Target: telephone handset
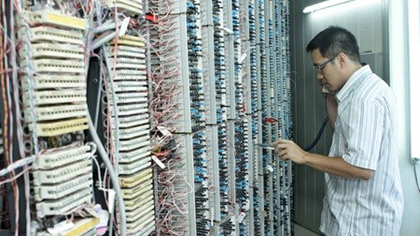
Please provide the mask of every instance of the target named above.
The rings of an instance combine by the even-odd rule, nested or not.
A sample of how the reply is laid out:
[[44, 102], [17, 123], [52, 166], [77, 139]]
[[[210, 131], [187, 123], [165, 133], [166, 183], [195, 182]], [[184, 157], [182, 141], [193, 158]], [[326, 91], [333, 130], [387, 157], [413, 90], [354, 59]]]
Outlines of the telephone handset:
[[334, 92], [333, 92], [329, 90], [327, 90], [329, 89], [325, 86], [322, 87], [322, 92], [327, 94], [334, 95]]

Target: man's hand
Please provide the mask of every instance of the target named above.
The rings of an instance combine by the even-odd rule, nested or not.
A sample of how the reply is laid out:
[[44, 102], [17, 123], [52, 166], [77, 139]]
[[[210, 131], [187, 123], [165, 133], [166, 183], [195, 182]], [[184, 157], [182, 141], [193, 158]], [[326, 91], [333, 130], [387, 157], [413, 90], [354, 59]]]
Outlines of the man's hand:
[[296, 163], [300, 164], [304, 164], [306, 163], [305, 156], [309, 154], [303, 150], [296, 144], [292, 141], [290, 140], [280, 139], [275, 142], [271, 144], [275, 149], [276, 153], [280, 156], [282, 160], [290, 160]]

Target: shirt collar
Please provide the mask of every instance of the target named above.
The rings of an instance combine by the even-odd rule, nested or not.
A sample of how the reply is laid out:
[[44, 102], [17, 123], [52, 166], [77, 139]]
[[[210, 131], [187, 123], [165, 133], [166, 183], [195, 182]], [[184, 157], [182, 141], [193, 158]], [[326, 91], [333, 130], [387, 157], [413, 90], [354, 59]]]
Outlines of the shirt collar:
[[363, 77], [366, 77], [364, 75], [372, 73], [371, 69], [369, 65], [365, 65], [353, 73], [351, 76], [341, 89], [335, 95], [338, 102], [339, 103], [343, 101], [350, 93], [353, 89], [354, 90], [361, 81]]

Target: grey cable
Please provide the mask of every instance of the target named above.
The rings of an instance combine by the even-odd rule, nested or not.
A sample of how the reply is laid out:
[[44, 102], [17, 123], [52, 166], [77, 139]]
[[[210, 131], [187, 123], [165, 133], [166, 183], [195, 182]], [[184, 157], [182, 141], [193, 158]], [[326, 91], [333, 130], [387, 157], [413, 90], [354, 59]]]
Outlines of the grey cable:
[[[113, 104], [113, 108], [115, 115], [114, 122], [115, 134], [116, 132], [115, 139], [115, 157], [114, 155], [116, 166], [116, 171], [118, 175], [119, 169], [119, 145], [120, 147], [119, 140], [119, 133], [118, 108], [115, 90], [115, 86], [113, 82], [111, 67], [108, 56], [109, 56], [108, 53], [104, 47], [101, 53], [101, 59], [104, 58], [107, 66], [106, 67], [108, 71], [109, 84], [109, 88], [111, 91]], [[113, 234], [113, 224], [114, 218], [113, 209], [110, 217], [110, 221], [111, 227], [109, 233], [110, 236], [114, 235]], [[112, 133], [112, 128], [111, 130], [111, 135]]]
[[96, 130], [97, 128], [98, 119], [99, 115], [100, 111], [99, 111], [101, 99], [102, 91], [102, 85], [103, 81], [102, 72], [102, 53], [99, 60], [100, 71], [99, 74], [99, 87], [97, 96], [97, 100], [95, 113], [94, 126]]
[[[119, 149], [120, 145], [119, 130], [119, 120], [118, 122], [119, 112], [117, 102], [117, 96], [115, 91], [115, 87], [112, 76], [111, 65], [108, 58], [108, 53], [104, 48], [101, 52], [101, 54], [105, 59], [106, 64], [107, 66], [106, 67], [108, 71], [109, 84], [105, 84], [107, 85], [105, 86], [110, 85], [108, 86], [111, 91], [112, 99], [113, 103], [114, 119], [115, 137], [113, 137], [113, 139], [115, 138], [115, 153], [114, 157], [115, 159], [115, 163], [117, 167], [116, 169], [117, 175], [119, 172], [119, 167], [118, 167], [120, 158], [119, 160], [120, 153]], [[111, 134], [111, 138], [112, 136], [112, 129], [110, 129]]]
[[96, 144], [100, 155], [105, 165], [109, 172], [114, 191], [115, 191], [119, 208], [120, 217], [121, 225], [121, 235], [126, 235], [126, 217], [125, 206], [122, 195], [117, 175], [113, 168], [113, 167], [103, 146], [97, 134], [95, 129], [91, 118], [89, 112], [87, 113], [88, 117], [88, 122], [89, 130], [91, 134], [93, 140]]

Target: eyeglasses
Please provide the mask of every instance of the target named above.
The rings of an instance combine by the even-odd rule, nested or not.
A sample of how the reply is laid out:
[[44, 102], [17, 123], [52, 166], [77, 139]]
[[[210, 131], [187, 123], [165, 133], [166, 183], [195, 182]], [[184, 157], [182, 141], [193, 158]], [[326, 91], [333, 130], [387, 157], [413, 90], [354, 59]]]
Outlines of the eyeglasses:
[[334, 60], [338, 55], [337, 53], [337, 55], [331, 58], [325, 62], [320, 65], [314, 65], [314, 69], [315, 68], [317, 72], [322, 73], [323, 68], [330, 62]]

